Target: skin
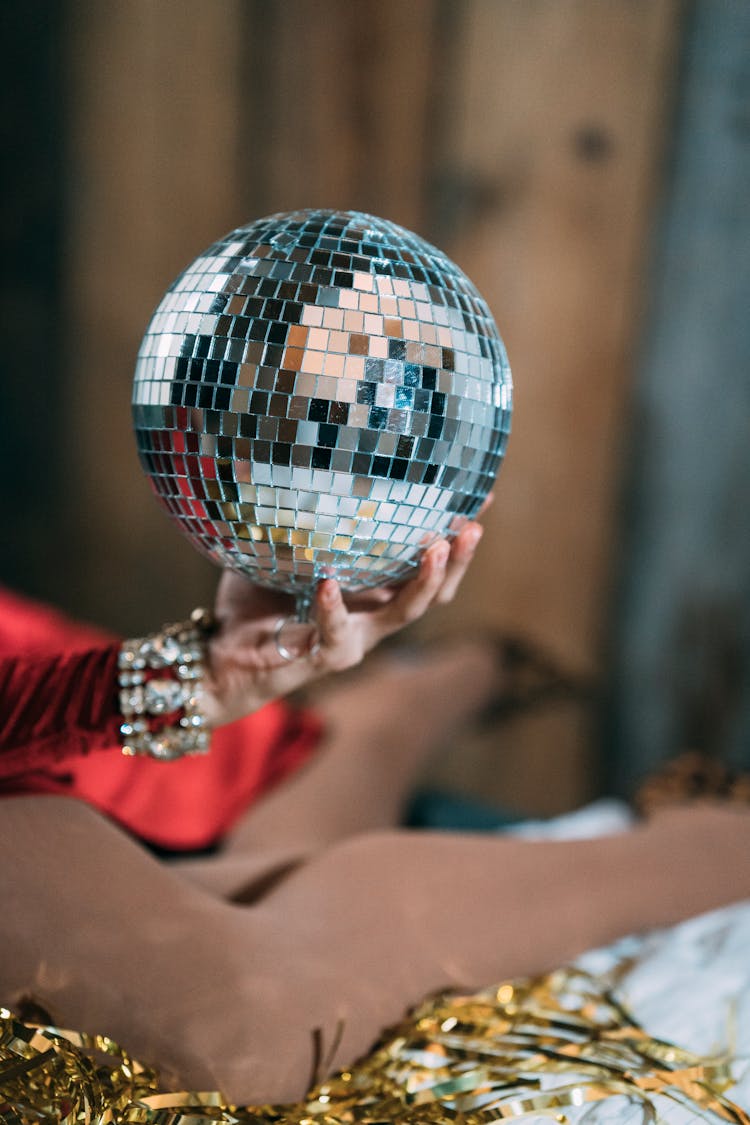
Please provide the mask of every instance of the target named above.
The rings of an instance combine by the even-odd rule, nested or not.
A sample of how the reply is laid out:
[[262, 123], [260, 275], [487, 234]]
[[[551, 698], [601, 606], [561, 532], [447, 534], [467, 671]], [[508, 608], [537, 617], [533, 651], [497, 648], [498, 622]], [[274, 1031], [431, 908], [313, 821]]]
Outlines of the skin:
[[427, 993], [452, 986], [469, 988], [553, 968], [585, 949], [647, 927], [666, 925], [750, 894], [750, 814], [722, 808], [681, 809], [626, 834], [594, 841], [534, 843], [510, 838], [409, 833], [386, 829], [343, 839], [318, 852], [249, 906], [227, 902], [168, 865], [161, 864], [90, 808], [62, 797], [7, 800], [0, 828], [0, 845], [7, 860], [0, 871], [4, 910], [0, 972], [0, 1002], [15, 1008], [21, 995], [32, 995], [62, 1025], [110, 1034], [140, 1058], [158, 1065], [166, 1088], [219, 1089], [238, 1104], [299, 1100], [310, 1079], [316, 1028], [328, 1053], [342, 1034], [330, 1061], [333, 1068], [352, 1063], [393, 1022]]
[[[6, 799], [0, 821], [0, 894], [4, 906], [0, 934], [0, 1002], [13, 1009], [30, 995], [62, 1025], [108, 1034], [160, 1069], [165, 1088], [219, 1089], [239, 1104], [300, 1099], [311, 1077], [314, 1036], [320, 1036], [332, 1069], [350, 1063], [425, 993], [451, 986], [465, 988], [550, 969], [590, 947], [642, 928], [669, 924], [750, 894], [750, 814], [711, 805], [672, 810], [623, 835], [592, 841], [536, 843], [502, 837], [404, 832], [396, 829], [401, 802], [430, 749], [478, 711], [499, 682], [488, 648], [467, 643], [408, 664], [387, 658], [362, 677], [330, 688], [318, 703], [329, 732], [315, 761], [246, 814], [215, 858], [164, 864], [83, 803], [55, 796]], [[381, 639], [455, 593], [476, 545], [477, 533], [468, 524], [450, 546], [432, 546], [412, 583], [363, 604], [346, 603], [334, 582], [323, 583], [315, 600], [321, 652], [284, 663], [271, 640], [281, 605], [224, 577], [216, 603], [222, 626], [212, 645], [212, 674], [206, 697], [225, 721], [283, 692], [312, 683], [328, 671], [350, 668]]]
[[482, 526], [476, 521], [467, 521], [451, 542], [440, 538], [423, 553], [416, 576], [401, 586], [380, 589], [363, 596], [346, 598], [334, 578], [319, 582], [314, 599], [315, 629], [318, 643], [311, 652], [312, 627], [299, 626], [293, 640], [285, 630], [284, 644], [297, 647], [301, 658], [288, 663], [278, 654], [273, 635], [278, 618], [292, 613], [291, 599], [253, 585], [237, 574], [225, 572], [220, 582], [214, 609], [220, 628], [210, 645], [210, 672], [204, 683], [204, 709], [211, 725], [216, 726], [233, 721], [275, 699], [305, 687], [329, 673], [345, 671], [357, 665], [379, 643], [420, 618], [434, 604], [446, 604], [454, 598], [482, 537]]

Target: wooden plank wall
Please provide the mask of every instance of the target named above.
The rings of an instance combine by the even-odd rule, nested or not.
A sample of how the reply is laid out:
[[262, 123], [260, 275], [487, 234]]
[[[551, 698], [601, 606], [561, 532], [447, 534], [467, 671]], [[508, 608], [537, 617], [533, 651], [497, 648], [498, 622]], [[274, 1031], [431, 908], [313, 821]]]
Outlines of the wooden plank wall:
[[[515, 368], [518, 406], [510, 451], [472, 582], [434, 628], [511, 627], [543, 643], [570, 664], [589, 671], [598, 668], [609, 585], [614, 499], [627, 427], [630, 352], [642, 296], [640, 281], [671, 96], [679, 10], [675, 0], [380, 0], [221, 0], [136, 0], [114, 5], [71, 0], [67, 51], [72, 92], [69, 124], [73, 138], [67, 266], [69, 455], [60, 502], [65, 513], [68, 607], [130, 632], [173, 617], [208, 596], [215, 576], [165, 523], [140, 476], [129, 432], [128, 396], [135, 351], [149, 314], [167, 283], [200, 249], [232, 226], [269, 211], [316, 205], [360, 208], [390, 217], [443, 246], [475, 280], [495, 311]], [[475, 746], [461, 764], [446, 758], [440, 776], [462, 787], [541, 811], [567, 807], [592, 790], [595, 774], [590, 738], [579, 714], [563, 712], [508, 733], [501, 748]]]
[[130, 397], [135, 356], [145, 326], [166, 285], [204, 247], [243, 218], [238, 156], [239, 1], [225, 0], [216, 7], [189, 0], [137, 0], [124, 4], [102, 4], [95, 0], [73, 0], [68, 7], [71, 161], [67, 247], [68, 397], [64, 424], [70, 433], [64, 502], [67, 515], [69, 605], [79, 612], [132, 634], [161, 620], [179, 619], [187, 605], [206, 599], [215, 579], [208, 565], [190, 550], [157, 509], [138, 465], [130, 425]]
[[[481, 0], [469, 6], [455, 71], [455, 94], [444, 138], [443, 169], [462, 206], [453, 230], [448, 222], [441, 242], [469, 271], [495, 311], [508, 346], [516, 382], [514, 430], [473, 582], [449, 618], [508, 626], [546, 646], [568, 666], [600, 675], [610, 586], [611, 549], [621, 460], [630, 438], [628, 410], [632, 347], [637, 337], [649, 223], [660, 172], [665, 118], [670, 109], [678, 10], [672, 3], [497, 3]], [[545, 811], [568, 807], [595, 791], [599, 780], [590, 714], [573, 705], [545, 713], [472, 744], [476, 775], [496, 797]], [[451, 755], [444, 762], [445, 775], [458, 783], [464, 764]]]

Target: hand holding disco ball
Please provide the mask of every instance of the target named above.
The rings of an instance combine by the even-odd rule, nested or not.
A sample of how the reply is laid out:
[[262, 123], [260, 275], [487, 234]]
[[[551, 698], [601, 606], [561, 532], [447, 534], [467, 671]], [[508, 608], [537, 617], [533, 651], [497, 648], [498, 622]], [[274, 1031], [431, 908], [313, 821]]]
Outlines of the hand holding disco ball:
[[210, 726], [221, 725], [310, 684], [318, 675], [352, 668], [383, 640], [419, 618], [433, 605], [451, 600], [469, 565], [482, 532], [479, 524], [467, 520], [451, 543], [439, 538], [423, 554], [409, 579], [397, 587], [378, 587], [344, 598], [337, 580], [324, 579], [315, 588], [313, 627], [287, 614], [286, 596], [247, 581], [241, 574], [226, 568], [219, 584], [215, 607], [220, 630], [212, 636], [208, 675], [203, 694], [203, 710]]
[[393, 223], [356, 212], [303, 211], [271, 216], [232, 232], [197, 258], [170, 288], [151, 319], [138, 355], [132, 405], [140, 458], [159, 500], [199, 551], [261, 585], [294, 595], [303, 621], [319, 580], [331, 576], [350, 592], [391, 585], [412, 574], [424, 549], [437, 539], [451, 536], [476, 514], [492, 486], [510, 430], [511, 376], [504, 348], [487, 305], [465, 275], [437, 249]]

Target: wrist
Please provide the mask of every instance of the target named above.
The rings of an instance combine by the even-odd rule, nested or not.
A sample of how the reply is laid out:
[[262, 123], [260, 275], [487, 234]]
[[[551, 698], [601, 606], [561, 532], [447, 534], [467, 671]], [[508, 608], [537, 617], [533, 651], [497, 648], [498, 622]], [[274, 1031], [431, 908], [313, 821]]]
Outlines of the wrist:
[[267, 701], [258, 697], [249, 684], [249, 667], [240, 661], [233, 645], [225, 637], [213, 636], [207, 640], [205, 659], [205, 670], [198, 689], [200, 711], [205, 715], [208, 726], [212, 728], [231, 723], [260, 708]]
[[206, 643], [204, 673], [197, 687], [198, 706], [206, 721], [207, 726], [211, 729], [224, 725], [231, 720], [224, 702], [224, 693], [221, 687], [221, 672], [223, 663], [214, 641], [210, 639]]

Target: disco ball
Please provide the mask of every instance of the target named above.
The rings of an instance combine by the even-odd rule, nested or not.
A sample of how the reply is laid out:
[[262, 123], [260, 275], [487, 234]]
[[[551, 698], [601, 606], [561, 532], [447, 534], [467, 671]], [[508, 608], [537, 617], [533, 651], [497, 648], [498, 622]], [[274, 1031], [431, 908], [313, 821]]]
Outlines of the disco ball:
[[345, 589], [356, 590], [396, 582], [410, 575], [424, 547], [439, 536], [452, 536], [465, 518], [474, 516], [493, 483], [510, 431], [512, 387], [506, 352], [486, 303], [463, 272], [436, 248], [392, 222], [357, 212], [307, 210], [273, 215], [231, 232], [199, 256], [170, 287], [149, 323], [136, 362], [133, 408], [139, 455], [157, 497], [193, 544], [217, 563], [240, 571], [256, 582], [292, 593], [303, 611], [319, 578], [335, 575]]

